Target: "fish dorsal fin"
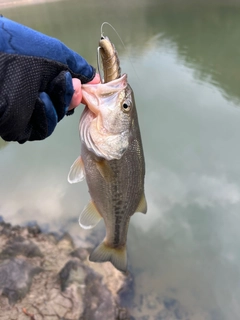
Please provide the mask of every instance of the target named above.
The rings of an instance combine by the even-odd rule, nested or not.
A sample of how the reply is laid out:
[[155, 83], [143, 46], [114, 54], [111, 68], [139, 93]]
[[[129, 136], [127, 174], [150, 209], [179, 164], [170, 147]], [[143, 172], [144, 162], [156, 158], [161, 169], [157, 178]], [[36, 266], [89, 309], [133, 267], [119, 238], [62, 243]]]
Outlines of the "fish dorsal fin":
[[75, 183], [77, 183], [81, 181], [85, 178], [84, 165], [81, 157], [78, 157], [74, 162], [71, 167], [68, 176], [68, 182], [72, 184]]
[[99, 172], [106, 182], [110, 182], [112, 181], [114, 177], [114, 173], [109, 163], [104, 159], [100, 161], [98, 161], [97, 160], [96, 165]]
[[147, 204], [145, 196], [145, 195], [143, 192], [141, 199], [135, 212], [140, 212], [146, 214], [147, 210]]
[[92, 200], [91, 200], [86, 207], [85, 207], [80, 215], [79, 219], [79, 223], [82, 228], [86, 229], [90, 229], [95, 227], [102, 218], [95, 205]]

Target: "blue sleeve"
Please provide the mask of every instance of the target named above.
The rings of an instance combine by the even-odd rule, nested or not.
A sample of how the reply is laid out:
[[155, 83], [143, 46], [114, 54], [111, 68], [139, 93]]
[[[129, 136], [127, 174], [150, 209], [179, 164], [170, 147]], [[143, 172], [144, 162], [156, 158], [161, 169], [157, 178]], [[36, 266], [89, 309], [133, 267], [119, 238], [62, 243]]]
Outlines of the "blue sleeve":
[[72, 78], [78, 78], [83, 83], [87, 83], [93, 79], [95, 75], [95, 69], [81, 56], [69, 48], [60, 41], [8, 19], [0, 15], [0, 137], [7, 141], [17, 141], [22, 144], [27, 141], [40, 140], [44, 139], [52, 134], [58, 122], [68, 113], [68, 109], [74, 92]]
[[86, 83], [92, 80], [95, 74], [95, 70], [85, 59], [62, 43], [62, 42], [57, 39], [50, 37], [25, 26], [1, 16], [0, 19], [0, 51], [6, 53], [37, 57], [44, 58], [58, 62], [68, 66], [71, 71], [76, 74], [81, 74], [81, 76], [86, 78]]

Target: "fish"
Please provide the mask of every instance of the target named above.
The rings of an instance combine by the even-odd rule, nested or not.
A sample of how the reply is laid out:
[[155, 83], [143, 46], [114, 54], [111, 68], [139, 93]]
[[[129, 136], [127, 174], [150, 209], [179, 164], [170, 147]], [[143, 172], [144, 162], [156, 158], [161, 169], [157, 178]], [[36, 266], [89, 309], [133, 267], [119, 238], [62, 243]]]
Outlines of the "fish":
[[81, 144], [81, 154], [71, 166], [68, 178], [69, 183], [75, 183], [86, 179], [91, 199], [80, 215], [79, 223], [82, 228], [90, 229], [96, 226], [100, 220], [104, 220], [106, 235], [103, 241], [90, 253], [89, 260], [95, 262], [103, 262], [110, 261], [114, 267], [123, 272], [127, 272], [127, 250], [126, 246], [128, 229], [131, 216], [136, 212], [147, 213], [147, 204], [144, 190], [145, 164], [143, 148], [133, 90], [128, 83], [127, 74], [122, 75], [118, 55], [114, 46], [108, 37], [101, 35], [99, 46], [104, 74], [104, 80], [98, 84], [82, 84], [82, 92], [86, 105], [80, 119], [79, 128]]

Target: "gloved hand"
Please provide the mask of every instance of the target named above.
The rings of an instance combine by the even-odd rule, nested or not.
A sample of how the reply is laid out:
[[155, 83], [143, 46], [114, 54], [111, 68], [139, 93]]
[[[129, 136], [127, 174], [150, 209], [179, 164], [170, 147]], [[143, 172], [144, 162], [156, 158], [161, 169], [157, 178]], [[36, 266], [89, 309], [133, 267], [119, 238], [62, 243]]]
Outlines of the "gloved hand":
[[[74, 93], [73, 78], [77, 78], [83, 83], [91, 82], [95, 83], [99, 82], [99, 78], [95, 74], [95, 69], [83, 58], [75, 52], [71, 50], [58, 40], [42, 34], [22, 25], [0, 16], [0, 136], [7, 141], [17, 141], [22, 144], [28, 140], [39, 140], [44, 139], [52, 133], [58, 121], [62, 119], [67, 112]], [[78, 80], [78, 90], [80, 90], [80, 85]]]

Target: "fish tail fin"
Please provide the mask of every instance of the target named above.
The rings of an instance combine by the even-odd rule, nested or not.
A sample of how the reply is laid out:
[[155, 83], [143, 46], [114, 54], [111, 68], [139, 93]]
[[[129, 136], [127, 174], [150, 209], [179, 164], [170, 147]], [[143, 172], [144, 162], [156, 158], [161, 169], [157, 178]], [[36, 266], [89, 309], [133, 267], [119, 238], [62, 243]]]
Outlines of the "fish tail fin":
[[127, 271], [127, 255], [126, 244], [124, 247], [118, 248], [114, 248], [109, 246], [103, 241], [102, 243], [95, 248], [92, 252], [89, 257], [89, 260], [95, 262], [103, 262], [110, 261], [114, 266], [116, 268], [120, 271], [125, 272]]

